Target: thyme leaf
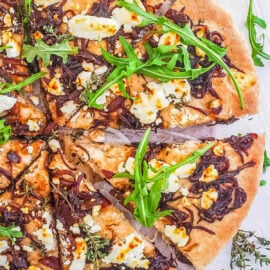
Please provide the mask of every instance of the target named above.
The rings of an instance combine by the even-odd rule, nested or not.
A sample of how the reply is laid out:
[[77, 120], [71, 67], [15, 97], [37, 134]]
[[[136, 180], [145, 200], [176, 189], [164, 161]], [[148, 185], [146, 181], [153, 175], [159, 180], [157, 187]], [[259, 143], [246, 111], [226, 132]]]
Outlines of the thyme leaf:
[[250, 0], [249, 3], [248, 16], [247, 14], [246, 26], [248, 30], [250, 44], [252, 49], [252, 57], [255, 65], [263, 67], [264, 65], [261, 59], [262, 58], [268, 60], [270, 60], [270, 55], [263, 51], [264, 47], [264, 42], [265, 36], [263, 33], [262, 38], [262, 43], [258, 42], [257, 39], [257, 35], [256, 26], [258, 26], [262, 28], [262, 29], [266, 29], [267, 26], [266, 21], [253, 14], [253, 0]]
[[151, 227], [157, 219], [164, 216], [170, 215], [173, 211], [169, 210], [163, 211], [158, 211], [158, 207], [162, 192], [168, 184], [168, 178], [175, 170], [184, 165], [195, 162], [214, 145], [210, 143], [195, 151], [189, 156], [180, 162], [169, 166], [164, 166], [155, 171], [155, 175], [153, 177], [149, 177], [148, 173], [149, 169], [153, 171], [153, 169], [144, 159], [148, 147], [148, 143], [151, 131], [149, 127], [144, 134], [137, 148], [134, 163], [134, 175], [126, 173], [118, 173], [113, 176], [114, 178], [121, 177], [125, 177], [134, 180], [134, 191], [126, 198], [125, 203], [134, 202], [135, 204], [134, 216], [137, 221], [141, 223], [145, 227]]
[[[270, 240], [264, 239], [266, 238], [256, 236], [254, 232], [249, 231], [239, 230], [234, 237], [232, 246], [231, 255], [230, 268], [233, 269], [253, 270], [257, 269], [251, 266], [259, 262], [260, 266], [266, 265], [270, 265], [270, 259], [269, 255], [264, 254], [265, 252], [270, 250]], [[253, 259], [253, 262], [250, 260]]]

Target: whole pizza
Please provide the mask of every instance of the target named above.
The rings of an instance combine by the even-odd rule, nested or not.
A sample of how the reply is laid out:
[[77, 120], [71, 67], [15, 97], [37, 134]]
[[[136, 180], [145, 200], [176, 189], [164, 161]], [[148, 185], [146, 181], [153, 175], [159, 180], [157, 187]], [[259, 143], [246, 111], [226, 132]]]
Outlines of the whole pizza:
[[[181, 129], [202, 124], [230, 123], [245, 115], [257, 114], [259, 107], [259, 86], [249, 49], [227, 13], [212, 0], [184, 0], [168, 1], [150, 0], [102, 1], [58, 0], [0, 0], [0, 252], [0, 269], [54, 270], [105, 269], [165, 270], [170, 269], [204, 269], [238, 230], [249, 209], [256, 194], [262, 168], [265, 139], [263, 134], [248, 133], [218, 140], [211, 137], [180, 141], [176, 135], [175, 144], [170, 144], [165, 141], [149, 142], [151, 131], [154, 138], [164, 128], [172, 136]], [[121, 133], [121, 128], [136, 134], [132, 142], [115, 140], [111, 132]]]

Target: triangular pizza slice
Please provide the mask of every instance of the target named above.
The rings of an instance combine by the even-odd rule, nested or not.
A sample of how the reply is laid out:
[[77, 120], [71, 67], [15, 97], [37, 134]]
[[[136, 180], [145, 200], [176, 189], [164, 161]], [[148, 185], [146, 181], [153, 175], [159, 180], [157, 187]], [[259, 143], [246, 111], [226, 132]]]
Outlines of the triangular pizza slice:
[[244, 136], [235, 136], [222, 140], [209, 139], [204, 141], [187, 141], [181, 144], [168, 145], [168, 144], [147, 145], [147, 138], [144, 136], [138, 147], [130, 145], [118, 145], [94, 143], [85, 138], [77, 139], [72, 143], [67, 139], [67, 152], [69, 153], [85, 166], [89, 166], [108, 181], [115, 190], [125, 198], [125, 203], [131, 204], [134, 208], [134, 217], [145, 226], [153, 226], [163, 233], [164, 238], [179, 250], [197, 269], [201, 269], [215, 257], [223, 246], [234, 234], [247, 214], [257, 190], [262, 169], [264, 145], [264, 135], [248, 134]]

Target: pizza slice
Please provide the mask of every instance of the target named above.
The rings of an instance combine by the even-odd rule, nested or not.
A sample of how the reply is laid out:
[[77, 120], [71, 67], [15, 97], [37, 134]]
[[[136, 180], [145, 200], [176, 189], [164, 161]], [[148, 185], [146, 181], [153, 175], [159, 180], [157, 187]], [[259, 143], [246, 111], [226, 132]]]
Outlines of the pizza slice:
[[134, 208], [134, 217], [145, 227], [153, 226], [162, 233], [164, 238], [179, 250], [193, 264], [196, 269], [203, 269], [218, 253], [223, 246], [234, 234], [247, 214], [257, 190], [262, 168], [264, 145], [264, 135], [248, 134], [244, 136], [235, 136], [222, 140], [187, 141], [181, 144], [171, 144], [147, 145], [150, 131], [147, 130], [138, 147], [127, 145], [117, 145], [93, 143], [84, 138], [78, 139], [73, 142], [67, 138], [66, 142], [67, 152], [71, 154], [70, 158], [76, 157], [77, 162], [81, 162], [84, 166], [92, 168], [109, 182], [116, 191], [125, 197], [125, 203], [130, 203]]
[[[41, 133], [46, 123], [46, 118], [44, 113], [41, 108], [42, 102], [36, 88], [31, 84], [40, 77], [38, 74], [32, 75], [30, 73], [26, 63], [21, 59], [22, 47], [25, 38], [24, 35], [24, 31], [19, 11], [18, 1], [13, 0], [9, 1], [0, 1], [0, 29], [0, 70], [0, 117], [5, 120], [5, 125], [11, 125], [12, 131], [14, 135], [22, 135], [33, 136]], [[32, 80], [29, 80], [31, 76]]]
[[[134, 2], [96, 1], [87, 2], [81, 1], [50, 1], [46, 2], [36, 0], [33, 5], [31, 28], [34, 46], [25, 46], [24, 55], [29, 63], [33, 60], [33, 50], [40, 61], [40, 69], [49, 73], [42, 80], [52, 118], [58, 125], [86, 129], [97, 127], [126, 127], [134, 129], [147, 126], [164, 128], [183, 127], [213, 122], [225, 121], [258, 112], [258, 86], [256, 73], [245, 41], [238, 32], [228, 14], [211, 0], [197, 1], [178, 0], [171, 5], [163, 5], [163, 1], [144, 1], [144, 5], [138, 0]], [[52, 53], [45, 56], [37, 52], [47, 47]], [[63, 48], [62, 53], [57, 53], [57, 48]]]
[[[49, 154], [48, 150], [42, 149], [38, 157], [34, 159], [30, 165], [13, 178], [11, 184], [0, 194], [0, 224], [2, 229], [6, 231], [7, 236], [7, 230], [12, 233], [9, 234], [9, 249], [6, 248], [4, 253], [1, 258], [0, 266], [4, 269], [60, 269], [58, 254], [58, 242], [56, 234], [53, 210], [51, 203], [50, 184], [50, 179], [48, 170]], [[17, 157], [25, 160], [30, 158], [26, 155], [17, 150]], [[22, 151], [31, 149], [32, 155], [35, 155], [33, 146], [29, 143]], [[1, 166], [2, 172], [5, 176], [5, 169]], [[16, 152], [9, 152], [15, 157]]]
[[91, 180], [92, 175], [87, 168], [69, 162], [61, 150], [59, 148], [52, 158], [49, 167], [51, 171], [52, 179], [52, 190], [55, 204], [56, 226], [59, 235], [62, 266], [62, 269], [162, 269], [174, 269], [174, 262], [169, 258], [164, 257], [155, 249], [155, 245], [134, 228], [121, 212], [104, 197], [95, 190], [92, 185]]

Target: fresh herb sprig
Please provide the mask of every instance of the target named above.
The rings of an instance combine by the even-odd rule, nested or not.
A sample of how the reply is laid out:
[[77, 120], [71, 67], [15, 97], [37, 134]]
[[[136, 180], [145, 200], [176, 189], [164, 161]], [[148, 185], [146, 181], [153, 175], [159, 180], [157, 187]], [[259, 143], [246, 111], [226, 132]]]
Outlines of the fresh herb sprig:
[[16, 226], [13, 224], [11, 225], [6, 227], [2, 226], [0, 226], [0, 236], [5, 236], [9, 238], [12, 242], [13, 245], [15, 242], [15, 238], [19, 238], [23, 237], [23, 235], [22, 231], [18, 230]]
[[[270, 265], [270, 257], [263, 253], [263, 248], [266, 252], [270, 250], [270, 240], [260, 237], [256, 236], [254, 232], [249, 231], [239, 230], [233, 239], [231, 254], [231, 258], [230, 265], [231, 269], [239, 269], [248, 270], [246, 269], [252, 270], [256, 270], [251, 264], [255, 264], [259, 263], [261, 267], [262, 265]], [[250, 262], [252, 257], [254, 258], [254, 262]]]
[[42, 59], [43, 63], [44, 66], [48, 66], [50, 62], [51, 56], [52, 55], [56, 55], [62, 58], [63, 59], [63, 63], [67, 63], [68, 55], [73, 54], [77, 54], [78, 52], [78, 47], [70, 47], [67, 39], [64, 40], [51, 46], [48, 45], [40, 39], [37, 39], [34, 46], [33, 46], [26, 44], [23, 45], [23, 51], [22, 58], [26, 58], [27, 63], [32, 63], [37, 56], [37, 60]]
[[250, 44], [252, 49], [252, 57], [255, 65], [263, 67], [264, 65], [261, 59], [262, 58], [268, 60], [270, 60], [270, 54], [267, 54], [264, 50], [264, 40], [265, 36], [263, 33], [262, 38], [262, 43], [258, 42], [257, 39], [257, 35], [256, 26], [258, 26], [262, 28], [262, 29], [266, 29], [267, 26], [266, 21], [253, 14], [253, 0], [250, 0], [249, 5], [248, 14], [246, 22], [246, 26], [248, 30]]
[[9, 125], [6, 126], [5, 123], [5, 119], [1, 119], [3, 120], [0, 120], [0, 145], [2, 145], [9, 141], [10, 136], [12, 132], [11, 126]]
[[111, 244], [109, 239], [102, 238], [100, 235], [91, 233], [90, 231], [90, 227], [86, 224], [82, 223], [80, 226], [83, 232], [86, 236], [85, 235], [85, 240], [87, 245], [87, 249], [86, 256], [87, 260], [94, 264], [97, 268], [99, 265], [99, 261], [107, 255], [107, 250], [110, 246]]
[[35, 74], [34, 74], [22, 81], [16, 84], [8, 83], [1, 83], [0, 86], [0, 94], [4, 94], [8, 93], [12, 91], [19, 91], [23, 89], [25, 87], [33, 83], [37, 80], [46, 75], [48, 73], [44, 72], [39, 72]]
[[263, 170], [265, 173], [267, 169], [270, 165], [270, 156], [269, 158], [266, 150], [264, 152]]
[[[137, 56], [132, 46], [121, 35], [119, 39], [128, 58], [118, 58], [101, 48], [102, 54], [105, 60], [109, 63], [115, 66], [115, 68], [112, 73], [108, 76], [104, 85], [94, 92], [87, 90], [86, 93], [88, 106], [99, 109], [103, 109], [103, 105], [97, 103], [97, 99], [102, 95], [113, 85], [117, 83], [124, 97], [131, 98], [126, 91], [123, 83], [123, 79], [130, 76], [135, 73], [140, 74], [163, 81], [168, 81], [174, 79], [193, 79], [210, 70], [214, 65], [204, 68], [191, 69], [186, 60], [184, 54], [185, 52], [183, 48], [175, 46], [160, 46], [157, 48], [152, 48], [149, 43], [144, 44], [146, 50], [148, 54], [149, 58], [146, 62], [142, 62]], [[183, 71], [174, 71], [177, 61], [183, 62], [185, 67]], [[181, 69], [178, 66], [177, 69]], [[174, 50], [174, 52], [170, 51]]]
[[181, 27], [175, 24], [165, 17], [156, 15], [145, 11], [138, 6], [135, 2], [132, 3], [124, 1], [118, 1], [117, 5], [125, 8], [130, 11], [134, 12], [138, 15], [143, 19], [141, 26], [149, 25], [150, 24], [154, 24], [162, 26], [164, 32], [173, 32], [180, 35], [183, 43], [187, 45], [191, 45], [199, 48], [208, 55], [209, 59], [213, 61], [224, 69], [231, 79], [237, 92], [241, 109], [244, 109], [244, 103], [241, 90], [238, 83], [233, 74], [231, 70], [226, 63], [222, 59], [225, 54], [226, 54], [227, 50], [218, 46], [210, 41], [204, 38], [200, 39], [196, 36], [188, 25]]
[[141, 223], [145, 227], [151, 227], [157, 219], [164, 216], [170, 215], [172, 212], [171, 210], [157, 211], [162, 192], [166, 188], [169, 175], [181, 166], [195, 162], [213, 146], [213, 143], [209, 143], [200, 149], [195, 151], [189, 156], [180, 162], [176, 164], [168, 166], [162, 166], [159, 170], [155, 171], [155, 175], [153, 177], [149, 177], [148, 172], [151, 167], [144, 159], [147, 149], [151, 130], [147, 129], [140, 142], [136, 151], [134, 175], [127, 173], [118, 173], [114, 175], [114, 178], [121, 177], [125, 177], [134, 180], [134, 192], [126, 198], [125, 203], [133, 202], [135, 203], [134, 216], [137, 221]]

